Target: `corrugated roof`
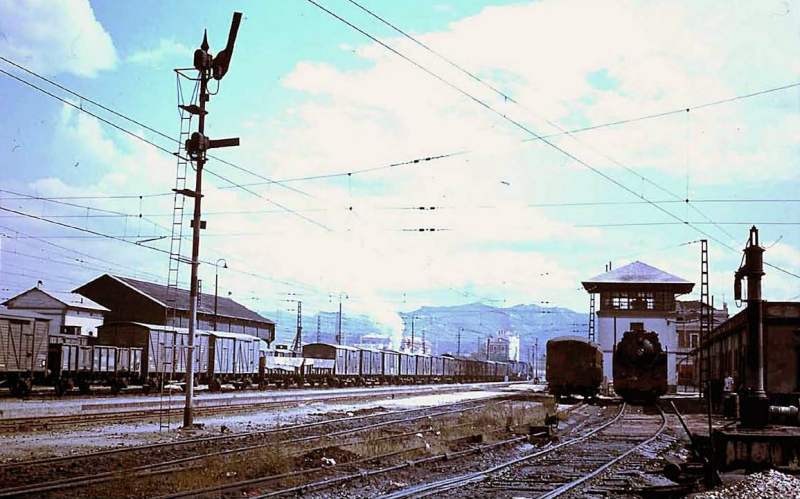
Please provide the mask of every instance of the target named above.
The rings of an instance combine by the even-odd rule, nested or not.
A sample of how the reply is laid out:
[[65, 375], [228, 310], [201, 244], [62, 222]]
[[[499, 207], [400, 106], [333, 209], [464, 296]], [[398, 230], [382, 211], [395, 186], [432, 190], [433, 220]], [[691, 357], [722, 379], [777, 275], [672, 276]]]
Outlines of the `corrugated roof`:
[[[217, 314], [222, 317], [229, 317], [243, 319], [271, 324], [275, 324], [272, 320], [268, 319], [227, 297], [218, 296]], [[111, 278], [118, 280], [163, 305], [167, 303], [167, 286], [126, 277], [110, 275]], [[198, 312], [210, 315], [214, 314], [214, 294], [202, 293], [198, 305]], [[178, 289], [174, 307], [179, 310], [189, 310], [189, 290]]]
[[681, 278], [639, 261], [636, 261], [627, 265], [596, 276], [583, 282], [584, 286], [587, 284], [621, 283], [632, 284], [666, 284], [693, 285], [694, 283]]

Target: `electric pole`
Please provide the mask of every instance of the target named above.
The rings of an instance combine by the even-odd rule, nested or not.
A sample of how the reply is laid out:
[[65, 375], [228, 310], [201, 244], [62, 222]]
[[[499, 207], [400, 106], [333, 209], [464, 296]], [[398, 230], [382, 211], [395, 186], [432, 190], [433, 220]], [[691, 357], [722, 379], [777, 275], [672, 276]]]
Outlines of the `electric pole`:
[[317, 325], [316, 338], [316, 342], [319, 343], [321, 342], [321, 317], [319, 312], [318, 311], [317, 318]]
[[342, 345], [342, 308], [341, 295], [339, 301], [339, 305], [337, 321], [337, 330], [336, 341], [338, 345]]
[[461, 336], [464, 328], [462, 327], [460, 327], [458, 331], [457, 342], [457, 355], [460, 356], [461, 340]]
[[302, 352], [302, 303], [299, 299], [296, 303], [297, 303], [297, 314], [296, 335], [293, 344], [293, 350], [296, 352]]
[[415, 335], [414, 322], [416, 318], [417, 317], [412, 315], [411, 328], [411, 341], [410, 352], [413, 354], [414, 350]]
[[191, 427], [193, 423], [194, 349], [197, 319], [199, 250], [200, 240], [200, 230], [205, 227], [205, 222], [201, 221], [202, 173], [206, 158], [206, 151], [213, 148], [239, 146], [239, 138], [211, 140], [204, 135], [205, 129], [206, 104], [210, 99], [208, 88], [209, 79], [221, 80], [227, 72], [232, 54], [242, 14], [238, 12], [234, 12], [226, 47], [214, 57], [208, 52], [209, 48], [206, 31], [201, 46], [194, 53], [194, 69], [198, 70], [199, 88], [199, 106], [194, 104], [180, 107], [185, 111], [198, 116], [198, 130], [186, 141], [185, 148], [190, 160], [194, 162], [196, 171], [195, 190], [184, 189], [177, 193], [194, 198], [193, 216], [191, 225], [193, 230], [192, 239], [190, 294], [190, 309], [188, 347], [186, 359], [186, 398], [184, 410], [184, 427]]

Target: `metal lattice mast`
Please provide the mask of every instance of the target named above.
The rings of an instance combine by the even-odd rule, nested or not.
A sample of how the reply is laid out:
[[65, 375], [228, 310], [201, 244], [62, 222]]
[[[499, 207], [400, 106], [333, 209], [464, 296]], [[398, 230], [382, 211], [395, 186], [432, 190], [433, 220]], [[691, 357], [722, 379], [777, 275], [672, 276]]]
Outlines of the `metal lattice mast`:
[[[710, 303], [709, 280], [708, 243], [706, 239], [701, 239], [701, 275], [700, 298], [700, 305], [699, 362], [699, 386], [702, 388], [704, 381], [708, 379], [710, 374], [710, 357], [710, 352], [704, 352], [704, 342], [708, 339], [711, 329], [711, 316], [712, 312]], [[706, 362], [703, 361], [706, 357]]]
[[588, 339], [591, 343], [596, 341], [595, 321], [596, 305], [595, 298], [595, 294], [590, 292], [589, 295], [590, 300], [589, 309], [588, 335]]
[[302, 348], [302, 303], [299, 299], [296, 303], [297, 303], [296, 333], [293, 344], [293, 350], [296, 352], [301, 352]]

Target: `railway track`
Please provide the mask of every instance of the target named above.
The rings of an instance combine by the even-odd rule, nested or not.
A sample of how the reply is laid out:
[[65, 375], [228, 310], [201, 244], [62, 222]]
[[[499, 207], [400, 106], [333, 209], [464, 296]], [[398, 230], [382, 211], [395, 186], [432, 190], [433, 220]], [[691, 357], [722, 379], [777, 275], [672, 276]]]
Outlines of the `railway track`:
[[[616, 416], [600, 425], [595, 426], [581, 435], [558, 444], [509, 460], [486, 469], [433, 482], [419, 484], [385, 495], [383, 499], [436, 496], [457, 497], [506, 497], [533, 496], [543, 498], [553, 498], [572, 493], [597, 480], [603, 474], [658, 438], [666, 428], [666, 415], [659, 409], [656, 415], [646, 415], [623, 404]], [[593, 488], [591, 493], [602, 495], [603, 487], [616, 488], [611, 478], [605, 480], [601, 486]]]
[[[272, 397], [268, 395], [254, 400], [250, 397], [219, 399], [220, 403], [216, 405], [195, 405], [195, 415], [204, 416], [242, 412], [279, 407], [284, 408], [315, 401], [366, 400], [391, 396], [423, 395], [433, 393], [450, 393], [472, 388], [480, 389], [489, 387], [502, 388], [515, 384], [499, 382], [458, 385], [430, 386], [411, 386], [401, 389], [381, 387], [370, 389], [337, 391], [332, 393], [316, 390], [305, 393], [288, 396], [284, 393]], [[149, 407], [133, 410], [117, 410], [107, 409], [113, 404], [87, 404], [87, 410], [72, 414], [40, 415], [28, 417], [13, 417], [0, 419], [0, 433], [15, 433], [66, 428], [71, 429], [77, 427], [91, 425], [125, 423], [154, 420], [166, 415], [178, 422], [183, 409], [180, 397], [176, 395], [174, 405], [168, 409], [159, 409], [157, 401], [152, 403], [155, 407]], [[95, 411], [95, 405], [101, 408]]]
[[[489, 402], [485, 400], [460, 402], [424, 408], [402, 410], [341, 418], [254, 432], [198, 438], [119, 449], [110, 449], [92, 453], [16, 463], [10, 463], [0, 466], [0, 482], [5, 486], [0, 491], [0, 497], [38, 496], [42, 494], [62, 493], [78, 488], [83, 493], [91, 487], [118, 479], [130, 480], [135, 478], [159, 476], [200, 467], [210, 458], [231, 458], [261, 449], [276, 447], [299, 448], [315, 443], [323, 443], [322, 448], [338, 439], [378, 429], [434, 419], [477, 410], [493, 404], [501, 404], [512, 395], [504, 395]], [[87, 469], [93, 470], [91, 474], [86, 474]]]
[[[262, 498], [303, 496], [338, 485], [347, 486], [348, 482], [384, 475], [403, 470], [439, 462], [447, 462], [451, 466], [459, 460], [472, 456], [527, 442], [531, 436], [527, 434], [513, 434], [506, 423], [490, 428], [479, 426], [474, 437], [482, 437], [495, 434], [499, 437], [510, 434], [510, 438], [500, 438], [492, 443], [476, 444], [472, 442], [481, 442], [483, 438], [458, 438], [447, 442], [447, 446], [454, 445], [457, 449], [451, 449], [441, 452], [434, 452], [426, 446], [406, 446], [382, 454], [369, 456], [328, 466], [309, 467], [288, 472], [269, 475], [181, 492], [176, 494], [162, 496], [158, 499], [242, 497], [258, 497]], [[586, 405], [580, 404], [564, 411], [565, 414]], [[358, 493], [358, 497], [367, 497], [372, 495]], [[461, 426], [470, 426], [475, 429], [474, 423], [469, 423]], [[547, 433], [539, 433], [534, 436], [544, 437]], [[393, 437], [383, 437], [372, 441], [380, 440]], [[453, 425], [448, 425], [448, 429], [453, 429]], [[400, 438], [409, 434], [395, 436]], [[523, 430], [527, 433], [527, 425]], [[338, 443], [344, 446], [348, 443]]]

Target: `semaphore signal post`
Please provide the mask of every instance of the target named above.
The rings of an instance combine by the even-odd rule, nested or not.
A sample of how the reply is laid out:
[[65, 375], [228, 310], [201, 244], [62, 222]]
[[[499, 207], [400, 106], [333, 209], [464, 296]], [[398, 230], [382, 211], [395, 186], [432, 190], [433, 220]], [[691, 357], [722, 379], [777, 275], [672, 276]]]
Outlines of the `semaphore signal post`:
[[[211, 78], [221, 80], [228, 70], [242, 14], [238, 12], [234, 12], [226, 47], [214, 57], [210, 52], [206, 32], [200, 47], [194, 53], [193, 70], [197, 71], [196, 79], [199, 83], [198, 104], [180, 105], [182, 111], [198, 116], [198, 131], [191, 134], [184, 145], [189, 160], [195, 164], [195, 190], [186, 189], [176, 190], [177, 194], [193, 198], [194, 202], [192, 221], [192, 246], [190, 292], [190, 308], [188, 350], [186, 358], [186, 397], [184, 411], [183, 426], [189, 428], [193, 423], [194, 355], [194, 349], [197, 321], [198, 277], [200, 230], [205, 228], [205, 222], [201, 220], [202, 180], [202, 172], [207, 159], [207, 150], [215, 148], [239, 146], [239, 138], [232, 138], [212, 140], [204, 135], [205, 128], [206, 104], [210, 99], [208, 84]], [[177, 69], [178, 74], [187, 77], [181, 69]]]

